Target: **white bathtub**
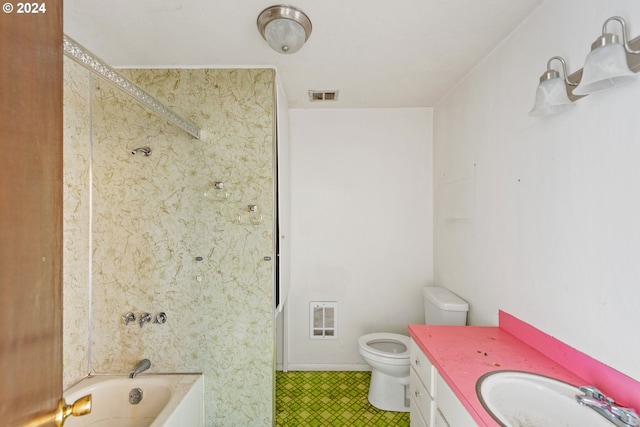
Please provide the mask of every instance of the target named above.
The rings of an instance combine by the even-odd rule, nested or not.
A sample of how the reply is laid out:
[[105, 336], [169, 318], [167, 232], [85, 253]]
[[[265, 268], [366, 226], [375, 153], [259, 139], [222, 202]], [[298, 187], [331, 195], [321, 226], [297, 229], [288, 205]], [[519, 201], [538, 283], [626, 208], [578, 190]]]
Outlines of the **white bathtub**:
[[[98, 375], [85, 378], [64, 393], [65, 400], [69, 404], [87, 394], [92, 394], [92, 410], [90, 414], [79, 417], [68, 417], [64, 427], [204, 427], [204, 383], [202, 374], [141, 374], [132, 380], [128, 376], [106, 375]], [[130, 390], [138, 388], [142, 390], [142, 400], [137, 404], [130, 404], [129, 399]]]

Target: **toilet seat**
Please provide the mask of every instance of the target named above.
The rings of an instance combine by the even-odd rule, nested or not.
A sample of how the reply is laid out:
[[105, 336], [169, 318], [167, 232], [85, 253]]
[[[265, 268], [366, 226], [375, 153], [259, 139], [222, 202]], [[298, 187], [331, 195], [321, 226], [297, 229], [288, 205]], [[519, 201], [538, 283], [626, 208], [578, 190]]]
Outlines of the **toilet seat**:
[[394, 333], [372, 333], [364, 335], [359, 338], [358, 343], [360, 350], [364, 351], [372, 355], [400, 361], [400, 359], [409, 359], [409, 344], [410, 340], [408, 336]]

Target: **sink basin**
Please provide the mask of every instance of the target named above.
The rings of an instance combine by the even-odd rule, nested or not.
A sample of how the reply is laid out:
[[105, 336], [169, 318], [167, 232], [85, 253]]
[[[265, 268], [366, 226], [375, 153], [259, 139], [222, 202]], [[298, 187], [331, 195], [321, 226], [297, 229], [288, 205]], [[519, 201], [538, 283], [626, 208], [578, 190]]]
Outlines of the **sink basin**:
[[576, 395], [584, 394], [577, 387], [568, 383], [544, 376], [526, 372], [514, 371], [494, 371], [482, 376], [476, 383], [476, 392], [483, 406], [488, 412], [501, 426], [514, 427], [601, 427], [610, 427], [615, 425], [592, 409], [579, 404], [576, 400]]

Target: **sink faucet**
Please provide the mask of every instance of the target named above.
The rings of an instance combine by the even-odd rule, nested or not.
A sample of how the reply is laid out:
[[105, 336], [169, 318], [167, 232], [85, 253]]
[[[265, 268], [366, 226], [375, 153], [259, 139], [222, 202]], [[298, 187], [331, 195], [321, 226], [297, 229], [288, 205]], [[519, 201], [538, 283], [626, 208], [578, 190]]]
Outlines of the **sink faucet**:
[[135, 365], [134, 370], [129, 374], [129, 378], [135, 378], [138, 374], [147, 370], [150, 368], [151, 364], [150, 360], [146, 359], [143, 359]]
[[616, 405], [613, 399], [604, 395], [600, 390], [592, 386], [583, 386], [579, 388], [585, 395], [576, 395], [576, 399], [579, 404], [587, 406], [594, 410], [617, 426], [620, 427], [627, 427], [640, 426], [640, 418], [637, 414], [634, 409], [626, 408]]

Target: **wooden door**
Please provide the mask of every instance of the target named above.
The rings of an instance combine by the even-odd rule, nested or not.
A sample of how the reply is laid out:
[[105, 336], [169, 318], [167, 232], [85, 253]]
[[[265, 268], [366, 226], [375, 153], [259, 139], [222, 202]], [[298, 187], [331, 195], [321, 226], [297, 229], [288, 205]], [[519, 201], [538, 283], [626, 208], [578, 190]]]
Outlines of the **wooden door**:
[[0, 425], [9, 427], [20, 426], [42, 414], [52, 412], [57, 408], [62, 391], [62, 105], [62, 0], [52, 0], [36, 3], [45, 6], [35, 11], [32, 2], [27, 10], [17, 2], [9, 0], [0, 12]]

